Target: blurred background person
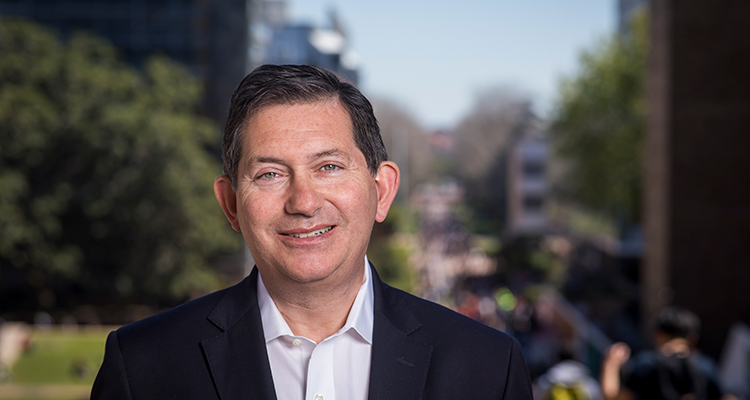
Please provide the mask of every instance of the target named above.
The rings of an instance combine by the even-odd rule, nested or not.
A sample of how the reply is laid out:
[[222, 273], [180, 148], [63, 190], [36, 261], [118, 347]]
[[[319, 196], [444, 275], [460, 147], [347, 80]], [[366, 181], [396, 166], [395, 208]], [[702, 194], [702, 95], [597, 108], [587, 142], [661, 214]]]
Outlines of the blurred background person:
[[602, 367], [601, 382], [604, 399], [708, 399], [733, 398], [733, 396], [724, 397], [718, 382], [718, 372], [713, 360], [697, 351], [696, 346], [700, 330], [700, 322], [696, 314], [690, 311], [675, 307], [664, 308], [657, 316], [653, 333], [655, 349], [642, 351], [630, 360], [631, 349], [624, 343], [619, 342], [612, 345], [606, 352]]
[[563, 346], [558, 355], [560, 361], [539, 377], [535, 384], [535, 398], [546, 400], [565, 399], [572, 400], [576, 399], [601, 400], [602, 398], [599, 382], [592, 376], [590, 370], [582, 363], [575, 359], [574, 354], [570, 346]]

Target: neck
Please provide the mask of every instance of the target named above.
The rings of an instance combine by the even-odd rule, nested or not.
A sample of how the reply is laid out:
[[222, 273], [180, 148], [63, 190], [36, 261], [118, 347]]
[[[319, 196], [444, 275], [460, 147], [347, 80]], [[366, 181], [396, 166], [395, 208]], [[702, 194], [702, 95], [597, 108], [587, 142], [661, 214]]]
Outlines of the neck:
[[668, 356], [672, 355], [676, 355], [680, 357], [685, 357], [689, 356], [691, 351], [689, 341], [683, 338], [673, 338], [664, 343], [660, 348], [661, 353]]
[[275, 284], [276, 280], [263, 281], [270, 295], [281, 314], [295, 335], [305, 337], [318, 343], [340, 330], [345, 324], [352, 306], [364, 279], [364, 269], [360, 269], [353, 276], [338, 283], [325, 282], [303, 283], [285, 281], [281, 284]]

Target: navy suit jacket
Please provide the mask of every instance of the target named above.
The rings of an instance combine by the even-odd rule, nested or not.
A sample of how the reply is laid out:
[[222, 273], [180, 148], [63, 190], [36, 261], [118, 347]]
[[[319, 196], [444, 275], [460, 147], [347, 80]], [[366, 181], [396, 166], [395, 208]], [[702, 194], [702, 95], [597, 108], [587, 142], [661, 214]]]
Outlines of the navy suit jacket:
[[[250, 275], [237, 285], [205, 296], [168, 311], [120, 328], [108, 336], [104, 360], [92, 390], [92, 399], [181, 399], [276, 399], [273, 381], [267, 355], [256, 291], [258, 272], [255, 268]], [[438, 305], [383, 284], [373, 267], [374, 307], [374, 324], [369, 391], [369, 400], [428, 399], [532, 399], [530, 377], [518, 342], [507, 335]]]

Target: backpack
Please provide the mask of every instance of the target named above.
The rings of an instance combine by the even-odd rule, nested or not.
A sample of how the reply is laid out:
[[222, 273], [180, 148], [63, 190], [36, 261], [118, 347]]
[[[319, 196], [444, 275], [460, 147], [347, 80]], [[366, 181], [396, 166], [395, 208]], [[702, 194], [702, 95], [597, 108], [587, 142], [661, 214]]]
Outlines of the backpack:
[[707, 397], [707, 379], [699, 370], [694, 361], [688, 357], [680, 357], [675, 355], [667, 356], [659, 354], [657, 361], [657, 370], [661, 394], [664, 399], [671, 400], [705, 400]]

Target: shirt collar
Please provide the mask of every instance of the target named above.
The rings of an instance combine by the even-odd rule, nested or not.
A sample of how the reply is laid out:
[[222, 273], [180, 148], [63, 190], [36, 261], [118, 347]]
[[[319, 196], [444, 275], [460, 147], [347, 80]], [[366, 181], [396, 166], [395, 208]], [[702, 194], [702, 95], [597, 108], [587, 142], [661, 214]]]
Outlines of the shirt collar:
[[[371, 273], [367, 256], [364, 258], [364, 279], [352, 306], [344, 326], [335, 334], [330, 337], [334, 337], [353, 329], [365, 340], [371, 344], [374, 321], [374, 313], [373, 309], [374, 297]], [[257, 285], [257, 293], [264, 334], [267, 343], [279, 337], [286, 336], [295, 336], [281, 314], [266, 288], [259, 273]]]

